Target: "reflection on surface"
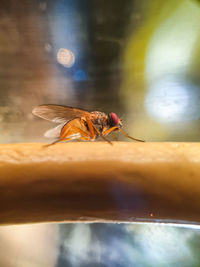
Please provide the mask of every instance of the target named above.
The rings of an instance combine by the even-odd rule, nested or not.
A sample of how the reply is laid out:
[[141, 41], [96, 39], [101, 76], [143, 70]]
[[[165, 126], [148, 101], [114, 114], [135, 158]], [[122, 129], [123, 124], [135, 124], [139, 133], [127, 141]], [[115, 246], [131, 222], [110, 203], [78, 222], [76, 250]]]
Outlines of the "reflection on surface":
[[61, 249], [58, 263], [58, 267], [69, 266], [109, 266], [107, 267], [116, 266], [164, 266], [192, 266], [197, 266], [200, 262], [199, 254], [194, 253], [199, 244], [199, 240], [200, 230], [195, 230], [159, 225], [117, 224], [80, 224], [76, 225], [61, 225], [60, 227], [62, 239], [61, 244]]
[[5, 267], [43, 267], [52, 267], [56, 266], [59, 250], [58, 227], [55, 225], [40, 225], [35, 224], [35, 225], [6, 226], [0, 226], [0, 266]]
[[199, 244], [200, 230], [191, 230], [191, 229], [157, 225], [119, 224], [80, 224], [76, 225], [61, 225], [60, 228], [61, 237], [62, 237], [60, 254], [58, 262], [58, 267], [69, 266], [106, 266], [110, 267], [116, 266], [120, 267], [127, 266], [173, 266], [197, 266], [200, 262], [199, 254], [194, 253]]
[[6, 267], [14, 266], [27, 267], [78, 267], [91, 267], [95, 266], [106, 267], [144, 266], [145, 267], [153, 266], [157, 267], [164, 266], [187, 266], [194, 267], [200, 265], [200, 258], [198, 249], [200, 245], [200, 230], [160, 225], [130, 224], [63, 224], [59, 225], [60, 231], [58, 231], [58, 226], [53, 224], [50, 225], [44, 224], [42, 225], [28, 225], [0, 227], [0, 242], [1, 246], [0, 253], [0, 265]]

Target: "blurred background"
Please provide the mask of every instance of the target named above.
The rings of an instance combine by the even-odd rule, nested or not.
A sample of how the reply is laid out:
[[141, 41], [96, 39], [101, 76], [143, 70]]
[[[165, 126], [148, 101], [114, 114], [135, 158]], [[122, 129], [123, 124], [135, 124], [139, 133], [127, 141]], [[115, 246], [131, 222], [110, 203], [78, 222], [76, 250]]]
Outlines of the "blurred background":
[[[52, 124], [32, 116], [31, 111], [34, 106], [48, 103], [75, 106], [93, 111], [116, 112], [123, 121], [125, 130], [132, 136], [149, 141], [184, 141], [191, 142], [200, 140], [200, 0], [122, 0], [19, 0], [1, 0], [0, 21], [0, 143], [31, 142], [46, 141], [43, 134]], [[200, 251], [199, 229], [188, 229], [157, 225], [126, 225], [104, 224], [54, 225], [45, 225], [1, 227], [0, 237], [1, 249], [0, 260], [1, 266], [103, 266], [200, 266], [199, 249]], [[125, 140], [120, 135], [119, 140]]]
[[33, 1], [27, 0], [16, 1], [12, 0], [1, 0], [0, 16], [0, 143], [45, 141], [43, 134], [52, 124], [33, 117], [31, 111], [34, 106], [45, 103], [60, 104], [84, 108], [90, 111], [97, 110], [108, 112], [116, 112], [123, 120], [125, 129], [133, 136], [149, 141], [200, 141], [200, 77], [199, 73], [200, 65], [200, 1], [196, 0], [153, 0], [149, 1], [141, 0], [100, 0], [96, 1], [88, 0], [37, 0]]

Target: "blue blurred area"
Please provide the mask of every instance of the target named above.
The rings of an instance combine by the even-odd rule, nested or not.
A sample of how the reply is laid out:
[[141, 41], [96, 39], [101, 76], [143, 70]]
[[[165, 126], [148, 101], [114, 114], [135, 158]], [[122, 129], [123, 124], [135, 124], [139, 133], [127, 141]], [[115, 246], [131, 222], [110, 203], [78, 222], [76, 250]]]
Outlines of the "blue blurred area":
[[89, 53], [88, 49], [89, 43], [87, 30], [87, 16], [89, 11], [87, 7], [87, 1], [74, 0], [64, 0], [62, 1], [51, 1], [49, 7], [49, 15], [50, 17], [49, 22], [51, 38], [53, 55], [55, 60], [55, 64], [57, 64], [56, 59], [57, 54], [60, 48], [64, 48], [72, 52], [75, 59], [75, 63], [71, 67], [67, 69], [59, 66], [59, 70], [65, 75], [72, 79], [75, 77], [75, 80], [78, 81], [86, 80], [84, 76], [79, 73], [82, 68], [86, 68], [86, 62], [88, 61]]
[[87, 76], [85, 72], [82, 70], [77, 70], [74, 74], [73, 76], [75, 81], [86, 81], [87, 80]]

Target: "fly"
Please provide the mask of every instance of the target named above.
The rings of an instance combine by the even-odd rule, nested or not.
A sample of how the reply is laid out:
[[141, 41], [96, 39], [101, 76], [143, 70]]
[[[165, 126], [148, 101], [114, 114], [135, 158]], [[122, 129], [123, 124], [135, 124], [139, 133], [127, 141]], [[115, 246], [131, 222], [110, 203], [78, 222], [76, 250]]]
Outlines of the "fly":
[[59, 142], [75, 140], [82, 141], [93, 141], [100, 137], [109, 143], [112, 144], [105, 136], [111, 135], [114, 140], [116, 139], [113, 133], [117, 131], [121, 133], [126, 137], [135, 141], [144, 142], [144, 141], [129, 136], [126, 132], [122, 130], [122, 122], [115, 113], [112, 112], [107, 115], [103, 112], [98, 111], [94, 111], [90, 112], [82, 109], [72, 107], [57, 105], [47, 104], [49, 105], [41, 105], [34, 108], [32, 112], [35, 115], [42, 118], [59, 124], [59, 125], [52, 129], [48, 130], [45, 134], [46, 137], [51, 138], [56, 138], [56, 141], [51, 144], [54, 144]]

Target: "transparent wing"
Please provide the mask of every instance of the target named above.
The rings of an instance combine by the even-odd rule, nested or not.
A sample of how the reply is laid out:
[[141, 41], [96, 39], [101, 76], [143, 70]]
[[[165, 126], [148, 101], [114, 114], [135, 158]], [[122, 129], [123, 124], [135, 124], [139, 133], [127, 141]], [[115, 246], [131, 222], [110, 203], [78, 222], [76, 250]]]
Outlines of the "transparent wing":
[[61, 124], [45, 132], [44, 136], [48, 138], [59, 138], [60, 134], [60, 133], [62, 129], [65, 124], [64, 122], [63, 124]]
[[58, 105], [53, 105], [49, 104], [47, 105], [42, 105], [35, 107], [32, 111], [33, 114], [44, 119], [57, 123], [61, 123], [62, 124], [67, 122], [68, 121], [78, 117], [89, 116], [90, 116], [90, 113], [84, 110], [76, 108]]

